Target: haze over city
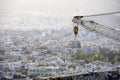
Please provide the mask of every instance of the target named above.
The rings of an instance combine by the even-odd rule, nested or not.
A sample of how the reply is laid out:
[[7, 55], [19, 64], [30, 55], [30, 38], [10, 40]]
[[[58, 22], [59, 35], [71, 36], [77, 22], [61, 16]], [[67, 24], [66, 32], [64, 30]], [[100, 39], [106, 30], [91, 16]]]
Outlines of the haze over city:
[[[120, 0], [0, 0], [0, 80], [7, 80], [5, 79], [16, 80], [44, 80], [49, 79], [51, 80], [61, 78], [58, 80], [69, 80], [67, 79], [74, 80], [119, 80], [120, 78], [120, 20]], [[90, 15], [87, 17], [84, 15]], [[100, 15], [103, 14], [105, 15]]]

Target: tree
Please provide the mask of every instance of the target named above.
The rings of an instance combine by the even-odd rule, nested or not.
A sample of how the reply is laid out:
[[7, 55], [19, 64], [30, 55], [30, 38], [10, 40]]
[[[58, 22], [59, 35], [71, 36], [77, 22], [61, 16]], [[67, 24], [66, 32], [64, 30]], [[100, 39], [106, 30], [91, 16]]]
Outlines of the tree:
[[92, 63], [93, 62], [95, 61], [94, 56], [91, 57], [91, 58]]
[[108, 61], [113, 63], [116, 62], [116, 63], [120, 61], [120, 56], [119, 52], [117, 52], [104, 48], [100, 48], [100, 52], [94, 51], [94, 53], [93, 54], [89, 54], [88, 52], [88, 54], [81, 52], [75, 54], [73, 58], [76, 60], [81, 59], [85, 60], [87, 62], [92, 62], [97, 60], [104, 61]]
[[116, 55], [115, 54], [114, 60], [116, 63], [120, 61], [120, 56]]

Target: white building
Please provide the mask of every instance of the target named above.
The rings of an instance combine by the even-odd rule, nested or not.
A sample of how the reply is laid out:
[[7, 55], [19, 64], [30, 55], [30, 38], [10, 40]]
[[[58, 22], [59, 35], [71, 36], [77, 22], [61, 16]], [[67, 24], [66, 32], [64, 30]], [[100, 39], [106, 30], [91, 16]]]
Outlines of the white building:
[[20, 69], [21, 67], [21, 61], [17, 62], [9, 62], [8, 65], [9, 69], [12, 70]]
[[20, 52], [11, 52], [10, 55], [11, 56], [15, 58], [21, 58], [21, 56]]
[[91, 72], [95, 70], [97, 66], [96, 65], [92, 63], [87, 63], [89, 64], [85, 64], [85, 72]]
[[28, 70], [28, 75], [33, 75], [46, 76], [56, 75], [57, 73], [58, 67], [49, 66], [47, 67], [42, 67]]
[[34, 63], [28, 63], [25, 65], [25, 69], [35, 69], [36, 68], [36, 64]]

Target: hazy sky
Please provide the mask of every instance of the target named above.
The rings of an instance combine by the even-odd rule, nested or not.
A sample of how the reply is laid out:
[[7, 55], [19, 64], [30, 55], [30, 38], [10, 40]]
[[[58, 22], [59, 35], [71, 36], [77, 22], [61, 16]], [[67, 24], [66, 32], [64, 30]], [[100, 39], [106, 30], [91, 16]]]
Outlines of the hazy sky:
[[79, 14], [85, 14], [83, 13], [87, 14], [98, 13], [109, 12], [116, 11], [120, 11], [120, 0], [0, 0], [0, 15], [10, 15], [8, 16], [15, 15], [39, 15], [39, 13], [50, 13], [55, 14], [53, 13], [66, 14], [74, 13]]

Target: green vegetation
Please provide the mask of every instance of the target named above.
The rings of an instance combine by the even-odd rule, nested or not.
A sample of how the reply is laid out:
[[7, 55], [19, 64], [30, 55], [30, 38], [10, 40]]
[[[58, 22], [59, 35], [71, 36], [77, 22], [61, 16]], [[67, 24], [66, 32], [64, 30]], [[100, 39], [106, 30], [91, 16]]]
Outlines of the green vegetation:
[[118, 62], [120, 61], [120, 52], [112, 51], [108, 49], [104, 48], [101, 48], [99, 52], [95, 51], [94, 50], [93, 54], [80, 52], [75, 54], [73, 58], [75, 60], [82, 59], [86, 61], [87, 62], [92, 62], [97, 60], [104, 61], [109, 61], [113, 63]]

